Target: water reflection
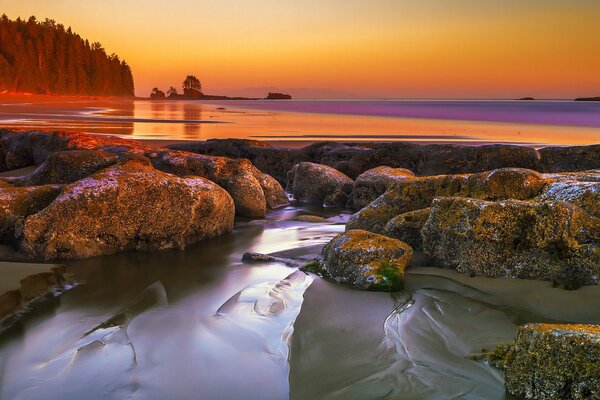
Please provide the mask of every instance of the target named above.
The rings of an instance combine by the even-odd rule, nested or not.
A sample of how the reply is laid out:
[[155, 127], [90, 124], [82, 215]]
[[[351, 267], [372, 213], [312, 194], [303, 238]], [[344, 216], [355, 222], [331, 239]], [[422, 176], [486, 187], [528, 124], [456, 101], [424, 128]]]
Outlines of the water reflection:
[[294, 101], [286, 102], [252, 101], [223, 101], [210, 103], [202, 101], [159, 101], [108, 99], [56, 100], [23, 98], [10, 100], [11, 96], [0, 96], [0, 124], [4, 126], [33, 129], [55, 129], [116, 134], [143, 139], [182, 140], [220, 138], [252, 138], [300, 145], [320, 140], [348, 140], [353, 141], [396, 140], [420, 143], [515, 143], [541, 145], [548, 144], [583, 144], [598, 143], [600, 135], [600, 104], [586, 104], [571, 102], [462, 101]]

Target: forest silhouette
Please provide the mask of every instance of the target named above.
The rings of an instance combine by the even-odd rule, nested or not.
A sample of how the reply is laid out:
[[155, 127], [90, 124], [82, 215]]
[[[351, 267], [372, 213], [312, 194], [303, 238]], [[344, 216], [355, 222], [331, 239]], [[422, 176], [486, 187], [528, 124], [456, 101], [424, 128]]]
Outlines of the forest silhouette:
[[113, 96], [134, 96], [133, 76], [130, 67], [115, 54], [108, 55], [100, 43], [96, 42], [90, 43], [72, 31], [70, 27], [66, 29], [63, 25], [49, 19], [40, 22], [33, 16], [26, 21], [20, 19], [10, 20], [5, 14], [0, 19], [0, 91], [56, 95], [90, 95]]

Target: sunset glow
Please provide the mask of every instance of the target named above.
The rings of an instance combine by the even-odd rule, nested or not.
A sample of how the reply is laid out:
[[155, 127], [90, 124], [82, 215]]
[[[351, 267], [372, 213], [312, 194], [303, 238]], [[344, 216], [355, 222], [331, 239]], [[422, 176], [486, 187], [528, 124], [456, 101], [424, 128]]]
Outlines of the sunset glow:
[[201, 79], [206, 92], [232, 95], [252, 93], [244, 89], [267, 87], [325, 89], [342, 93], [347, 97], [508, 98], [531, 96], [538, 98], [569, 98], [596, 94], [600, 89], [600, 37], [597, 33], [597, 24], [600, 19], [600, 2], [582, 0], [569, 2], [547, 1], [490, 1], [462, 0], [453, 2], [377, 0], [372, 1], [348, 0], [317, 1], [269, 0], [202, 2], [188, 0], [154, 1], [151, 8], [147, 1], [35, 1], [21, 2], [0, 0], [1, 9], [11, 18], [35, 16], [39, 19], [53, 18], [83, 36], [100, 41], [109, 53], [114, 52], [127, 61], [134, 73], [137, 96], [147, 96], [152, 87], [179, 86], [186, 74], [193, 73]]

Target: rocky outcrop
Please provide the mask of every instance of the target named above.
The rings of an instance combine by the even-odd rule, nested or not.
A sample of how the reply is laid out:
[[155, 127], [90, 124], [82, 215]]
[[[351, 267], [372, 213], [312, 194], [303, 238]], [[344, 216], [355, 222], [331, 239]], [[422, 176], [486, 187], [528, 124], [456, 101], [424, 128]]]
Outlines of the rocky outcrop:
[[424, 208], [426, 209], [417, 210], [402, 214], [399, 215], [391, 219], [386, 225], [384, 229], [384, 235], [403, 241], [409, 245], [415, 250], [421, 250], [422, 248], [421, 231], [429, 217], [431, 208]]
[[540, 197], [543, 200], [562, 200], [577, 205], [593, 216], [600, 217], [600, 174], [595, 173], [585, 175], [573, 174], [558, 176], [554, 176], [555, 181], [549, 184]]
[[45, 186], [23, 187], [8, 187], [0, 188], [0, 243], [9, 244], [15, 244], [20, 239], [25, 218], [40, 211], [53, 201], [59, 194], [61, 189], [61, 185], [43, 185]]
[[75, 182], [113, 164], [118, 160], [118, 156], [104, 151], [90, 150], [75, 150], [71, 151], [62, 151], [49, 154], [45, 161], [31, 173], [23, 177], [12, 179], [12, 184], [16, 186], [32, 186], [48, 184], [63, 184]]
[[261, 217], [268, 210], [288, 203], [284, 190], [276, 180], [256, 168], [250, 161], [202, 155], [181, 151], [162, 149], [153, 149], [139, 141], [123, 139], [117, 137], [61, 132], [40, 132], [36, 131], [18, 132], [0, 130], [0, 170], [9, 170], [32, 165], [41, 165], [36, 171], [27, 177], [14, 181], [18, 185], [29, 185], [56, 182], [73, 182], [86, 176], [117, 161], [132, 158], [150, 159], [155, 167], [164, 171], [182, 176], [198, 176], [211, 180], [226, 189], [235, 201], [238, 214], [251, 217]]
[[318, 272], [338, 282], [348, 284], [361, 289], [388, 291], [396, 291], [403, 287], [404, 276], [404, 270], [412, 261], [413, 250], [404, 242], [366, 231], [354, 230], [336, 236], [322, 249], [320, 261], [312, 270]]
[[232, 230], [234, 211], [233, 201], [227, 192], [212, 182], [201, 178], [181, 178], [162, 172], [134, 160], [110, 167], [65, 187], [59, 196], [41, 211], [25, 219], [21, 249], [25, 254], [38, 259], [68, 259], [83, 258], [129, 250], [149, 250], [184, 247], [199, 240], [219, 235]]
[[548, 280], [563, 284], [568, 288], [597, 283], [600, 278], [600, 219], [591, 216], [577, 206], [561, 201], [542, 202], [509, 200], [493, 202], [466, 198], [436, 198], [432, 205], [430, 215], [421, 231], [424, 252], [440, 265], [470, 275], [490, 277], [503, 277]]
[[234, 201], [238, 215], [253, 217], [260, 217], [264, 216], [268, 208], [274, 208], [288, 203], [284, 190], [278, 182], [268, 175], [261, 172], [247, 160], [203, 155], [180, 151], [170, 150], [159, 150], [148, 154], [155, 168], [181, 176], [200, 176], [215, 182], [228, 191]]
[[295, 200], [303, 202], [331, 207], [344, 207], [348, 201], [351, 192], [353, 187], [353, 182], [350, 178], [338, 171], [330, 167], [323, 165], [306, 162], [302, 162], [295, 166], [288, 174], [288, 182], [287, 191], [293, 195]]
[[517, 168], [508, 168], [467, 175], [442, 175], [416, 178], [397, 182], [385, 193], [370, 204], [352, 216], [347, 225], [347, 229], [363, 229], [378, 233], [382, 233], [390, 220], [396, 216], [404, 213], [429, 207], [436, 196], [455, 196], [493, 200], [502, 199], [528, 199], [540, 194], [547, 184], [547, 180], [535, 171]]
[[361, 209], [373, 201], [381, 195], [392, 185], [397, 182], [408, 179], [414, 178], [415, 174], [411, 171], [403, 168], [393, 168], [385, 166], [381, 166], [369, 170], [361, 174], [356, 178], [351, 195], [352, 205], [355, 209]]
[[596, 325], [568, 324], [527, 324], [519, 328], [514, 344], [503, 351], [501, 365], [504, 371], [505, 385], [508, 392], [518, 398], [548, 400], [554, 399], [577, 400], [600, 398], [600, 338], [600, 327]]

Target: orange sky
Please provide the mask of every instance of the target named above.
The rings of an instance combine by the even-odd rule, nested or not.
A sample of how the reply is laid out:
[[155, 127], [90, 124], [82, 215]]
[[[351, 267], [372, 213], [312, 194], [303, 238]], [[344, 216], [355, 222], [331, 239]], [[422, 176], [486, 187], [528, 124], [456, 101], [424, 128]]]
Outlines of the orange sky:
[[133, 67], [137, 95], [146, 96], [154, 85], [166, 90], [170, 84], [179, 87], [186, 74], [194, 74], [202, 80], [205, 92], [223, 94], [249, 93], [244, 88], [263, 87], [328, 89], [353, 93], [361, 97], [510, 98], [526, 96], [553, 98], [600, 95], [600, 35], [597, 30], [600, 19], [600, 1], [508, 0], [236, 0], [206, 1], [184, 0], [52, 0], [0, 0], [0, 9], [12, 18], [36, 15], [39, 19], [52, 18], [92, 41], [100, 41], [109, 52], [115, 52]]

